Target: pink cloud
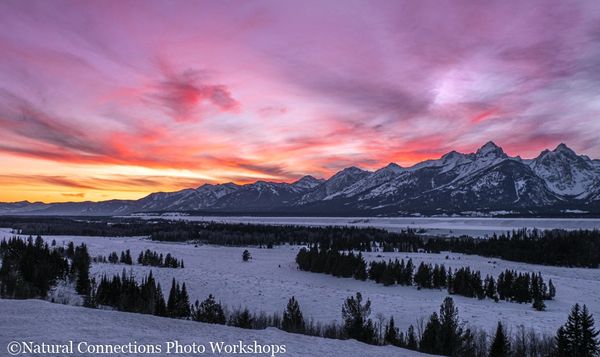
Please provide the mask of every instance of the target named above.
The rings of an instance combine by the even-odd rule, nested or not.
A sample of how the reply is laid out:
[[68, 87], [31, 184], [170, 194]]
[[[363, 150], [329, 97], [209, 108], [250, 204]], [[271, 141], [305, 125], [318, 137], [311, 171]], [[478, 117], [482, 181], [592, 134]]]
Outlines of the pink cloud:
[[217, 178], [245, 180], [260, 177], [290, 180], [305, 172], [325, 177], [344, 166], [357, 165], [373, 168], [395, 161], [405, 165], [438, 156], [452, 149], [470, 151], [490, 139], [504, 146], [508, 152], [534, 156], [539, 151], [563, 141], [593, 157], [600, 157], [598, 108], [600, 55], [600, 6], [592, 1], [569, 4], [559, 1], [393, 1], [340, 3], [312, 1], [298, 3], [250, 2], [234, 5], [224, 2], [182, 2], [176, 7], [162, 1], [96, 3], [75, 1], [8, 1], [0, 2], [0, 20], [8, 30], [0, 33], [0, 132], [3, 138], [0, 151], [6, 155], [85, 165], [131, 165], [151, 168], [225, 172]]

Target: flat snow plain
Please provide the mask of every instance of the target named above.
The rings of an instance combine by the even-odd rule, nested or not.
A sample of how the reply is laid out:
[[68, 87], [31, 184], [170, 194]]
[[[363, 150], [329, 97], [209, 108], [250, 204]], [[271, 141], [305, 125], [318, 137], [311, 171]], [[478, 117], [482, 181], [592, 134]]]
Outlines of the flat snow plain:
[[[413, 287], [392, 286], [386, 287], [372, 282], [299, 271], [294, 261], [299, 246], [279, 246], [272, 249], [248, 248], [254, 258], [249, 262], [242, 262], [241, 255], [245, 248], [156, 242], [140, 237], [119, 238], [99, 237], [44, 236], [47, 241], [55, 239], [59, 246], [73, 240], [74, 244], [86, 243], [92, 256], [130, 249], [134, 260], [142, 250], [149, 249], [171, 254], [185, 261], [185, 269], [177, 269], [106, 264], [92, 264], [92, 273], [97, 276], [119, 274], [125, 269], [141, 280], [150, 270], [162, 285], [163, 293], [167, 295], [173, 278], [186, 283], [192, 302], [197, 299], [202, 300], [212, 293], [219, 300], [231, 308], [245, 305], [253, 311], [282, 312], [290, 296], [296, 297], [306, 318], [324, 322], [341, 319], [341, 307], [345, 298], [359, 291], [372, 301], [372, 318], [379, 312], [388, 317], [393, 315], [397, 325], [404, 330], [420, 318], [425, 318], [438, 309], [448, 292], [441, 290], [418, 290]], [[525, 272], [541, 272], [545, 280], [552, 279], [557, 289], [556, 300], [546, 302], [548, 311], [537, 312], [530, 305], [505, 302], [495, 303], [488, 299], [480, 300], [453, 295], [463, 321], [491, 332], [499, 319], [512, 328], [521, 325], [551, 334], [565, 321], [571, 306], [577, 302], [587, 305], [596, 318], [600, 320], [600, 269], [549, 267], [451, 253], [434, 254], [416, 253], [368, 253], [364, 256], [369, 260], [412, 258], [417, 265], [422, 261], [433, 263], [442, 263], [453, 269], [466, 266], [494, 276], [507, 268]], [[0, 230], [0, 238], [11, 236], [9, 229]]]
[[134, 217], [146, 219], [162, 218], [162, 219], [234, 223], [274, 224], [285, 225], [329, 226], [334, 225], [341, 226], [374, 227], [394, 231], [404, 230], [408, 228], [423, 229], [428, 233], [443, 236], [453, 236], [468, 235], [476, 237], [482, 237], [496, 233], [502, 233], [513, 230], [525, 228], [536, 228], [544, 230], [551, 229], [600, 229], [600, 219], [576, 218], [508, 218], [478, 217], [395, 217], [391, 218], [369, 217], [268, 217], [246, 216], [189, 216], [176, 214], [157, 216], [142, 214]]
[[[32, 341], [36, 343], [61, 344], [74, 340], [74, 356], [95, 354], [77, 354], [77, 346], [81, 341], [90, 344], [118, 344], [137, 343], [138, 346], [144, 344], [160, 344], [162, 353], [157, 355], [191, 356], [208, 355], [226, 355], [212, 352], [209, 342], [223, 342], [227, 344], [236, 344], [241, 340], [245, 344], [253, 344], [256, 340], [260, 345], [271, 344], [286, 346], [286, 353], [274, 356], [317, 356], [346, 357], [350, 356], [415, 357], [428, 355], [389, 346], [370, 346], [353, 340], [343, 341], [291, 334], [272, 328], [264, 330], [246, 330], [232, 327], [157, 317], [146, 315], [62, 305], [39, 300], [0, 300], [0, 355], [6, 355], [7, 345], [12, 341]], [[176, 354], [167, 354], [167, 343], [176, 340], [182, 345], [195, 343], [205, 345], [207, 351], [203, 354], [186, 353]], [[146, 356], [150, 354], [137, 354], [104, 354], [104, 356]], [[59, 354], [46, 354], [46, 356], [68, 356]], [[261, 354], [261, 356], [271, 356], [271, 354]], [[246, 356], [250, 355], [229, 354], [231, 355]]]

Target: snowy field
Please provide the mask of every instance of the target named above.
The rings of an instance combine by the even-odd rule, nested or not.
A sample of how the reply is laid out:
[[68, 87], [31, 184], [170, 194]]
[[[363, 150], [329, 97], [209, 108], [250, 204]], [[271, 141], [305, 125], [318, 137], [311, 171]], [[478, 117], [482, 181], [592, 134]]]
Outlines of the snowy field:
[[189, 216], [174, 214], [161, 216], [143, 215], [136, 215], [135, 217], [147, 219], [159, 218], [177, 220], [202, 221], [210, 221], [228, 223], [242, 223], [320, 226], [334, 225], [341, 226], [372, 227], [380, 228], [392, 231], [399, 231], [407, 228], [424, 229], [427, 233], [444, 236], [453, 236], [468, 235], [476, 237], [482, 237], [496, 233], [501, 233], [517, 229], [528, 228], [536, 228], [545, 230], [558, 228], [570, 230], [579, 229], [600, 229], [600, 219], [552, 218], [481, 218], [459, 217], [435, 217], [431, 218], [415, 217], [376, 218], [370, 217], [267, 217], [245, 216]]
[[[223, 342], [227, 344], [236, 344], [241, 340], [245, 344], [253, 344], [255, 340], [259, 345], [285, 345], [286, 353], [274, 356], [337, 356], [344, 357], [353, 356], [410, 357], [427, 356], [420, 353], [387, 346], [371, 346], [351, 340], [342, 341], [291, 334], [272, 328], [264, 330], [246, 330], [233, 327], [164, 318], [147, 315], [93, 309], [55, 304], [39, 300], [0, 300], [0, 355], [7, 355], [7, 345], [12, 341], [33, 341], [37, 343], [62, 344], [74, 340], [74, 355], [82, 355], [77, 352], [78, 345], [85, 350], [87, 345], [79, 345], [85, 341], [88, 345], [103, 344], [118, 344], [137, 343], [138, 346], [147, 344], [160, 345], [162, 353], [157, 355], [167, 355], [168, 342], [179, 341], [180, 346], [195, 344], [207, 346], [204, 355], [225, 355], [212, 353], [210, 342]], [[144, 356], [148, 354], [110, 354], [110, 356]], [[197, 356], [201, 354], [188, 353], [171, 354], [179, 356]], [[45, 354], [55, 356], [64, 356], [68, 355]], [[271, 356], [271, 354], [263, 354], [259, 356]]]
[[[203, 245], [196, 247], [190, 244], [153, 242], [143, 238], [111, 238], [95, 237], [45, 236], [47, 242], [55, 238], [59, 246], [73, 240], [75, 244], [86, 243], [92, 256], [130, 249], [134, 260], [141, 250], [149, 249], [171, 254], [185, 261], [185, 269], [180, 269], [104, 264], [93, 264], [91, 271], [97, 276], [105, 273], [109, 275], [118, 274], [125, 268], [141, 280], [151, 269], [167, 295], [173, 277], [182, 282], [186, 282], [191, 301], [205, 299], [210, 293], [230, 307], [246, 306], [255, 311], [282, 312], [289, 298], [295, 295], [306, 318], [326, 322], [341, 319], [341, 305], [345, 298], [359, 291], [373, 302], [373, 319], [378, 312], [387, 317], [393, 315], [397, 325], [403, 330], [421, 318], [425, 318], [438, 309], [447, 292], [439, 290], [418, 290], [413, 287], [391, 286], [387, 287], [370, 281], [365, 282], [347, 278], [338, 278], [328, 275], [299, 271], [294, 261], [299, 246], [280, 246], [273, 249], [248, 248], [254, 258], [249, 262], [242, 262], [241, 255], [244, 249]], [[468, 266], [481, 271], [484, 276], [489, 273], [495, 277], [506, 268], [514, 269], [524, 272], [541, 272], [546, 282], [551, 278], [557, 289], [556, 300], [547, 302], [547, 311], [541, 312], [535, 311], [530, 304], [520, 304], [453, 296], [462, 319], [472, 325], [491, 331], [499, 319], [511, 327], [519, 326], [532, 327], [541, 332], [553, 333], [565, 321], [571, 306], [577, 302], [586, 304], [596, 317], [600, 319], [600, 269], [548, 267], [459, 254], [391, 253], [366, 253], [367, 260], [411, 257], [416, 265], [423, 261], [434, 263], [443, 263], [448, 267], [456, 268]], [[10, 236], [9, 230], [0, 230], [0, 238]]]

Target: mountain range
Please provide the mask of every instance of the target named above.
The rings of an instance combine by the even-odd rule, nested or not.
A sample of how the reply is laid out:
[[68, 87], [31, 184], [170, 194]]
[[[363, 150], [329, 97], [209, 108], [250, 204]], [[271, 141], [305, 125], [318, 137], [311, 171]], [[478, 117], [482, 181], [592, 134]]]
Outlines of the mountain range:
[[600, 161], [576, 153], [564, 144], [560, 144], [553, 150], [545, 150], [532, 160], [508, 156], [502, 148], [489, 141], [474, 153], [465, 154], [452, 151], [435, 160], [428, 160], [407, 168], [393, 163], [372, 172], [355, 167], [344, 168], [326, 180], [305, 176], [292, 183], [259, 181], [250, 184], [240, 185], [232, 183], [208, 184], [175, 192], [156, 192], [138, 200], [113, 200], [98, 202], [31, 203], [26, 201], [0, 204], [0, 214], [39, 215], [124, 215], [147, 212], [185, 212], [194, 214], [244, 214], [346, 216], [467, 215], [529, 215], [600, 214]]

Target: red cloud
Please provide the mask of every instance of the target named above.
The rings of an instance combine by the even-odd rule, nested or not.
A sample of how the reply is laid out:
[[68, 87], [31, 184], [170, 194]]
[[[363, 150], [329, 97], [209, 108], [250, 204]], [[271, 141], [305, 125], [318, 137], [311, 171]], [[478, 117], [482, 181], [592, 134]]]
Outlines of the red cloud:
[[197, 120], [201, 118], [203, 113], [212, 107], [222, 111], [236, 111], [239, 107], [239, 102], [233, 98], [228, 88], [224, 85], [219, 85], [204, 83], [199, 73], [195, 71], [188, 70], [178, 74], [166, 72], [166, 79], [160, 82], [155, 88], [155, 90], [150, 96], [154, 99], [178, 122], [184, 122]]

